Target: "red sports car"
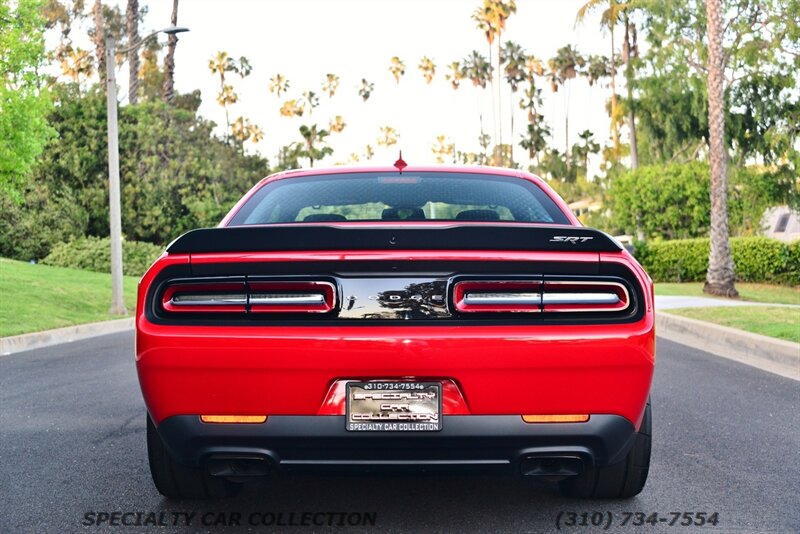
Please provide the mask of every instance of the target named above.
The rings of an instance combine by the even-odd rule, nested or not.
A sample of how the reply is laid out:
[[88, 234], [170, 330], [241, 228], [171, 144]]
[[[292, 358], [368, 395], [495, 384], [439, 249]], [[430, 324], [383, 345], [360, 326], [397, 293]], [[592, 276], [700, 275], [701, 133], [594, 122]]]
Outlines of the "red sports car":
[[652, 281], [630, 254], [606, 233], [583, 227], [556, 193], [539, 178], [516, 170], [479, 167], [407, 167], [399, 160], [395, 167], [317, 169], [279, 173], [260, 181], [230, 212], [217, 228], [193, 230], [175, 240], [140, 280], [137, 308], [136, 364], [147, 411], [147, 440], [152, 477], [158, 490], [169, 498], [211, 498], [232, 494], [246, 479], [279, 471], [320, 470], [491, 470], [556, 481], [567, 496], [622, 498], [639, 494], [647, 478], [651, 445], [650, 385], [656, 360]]

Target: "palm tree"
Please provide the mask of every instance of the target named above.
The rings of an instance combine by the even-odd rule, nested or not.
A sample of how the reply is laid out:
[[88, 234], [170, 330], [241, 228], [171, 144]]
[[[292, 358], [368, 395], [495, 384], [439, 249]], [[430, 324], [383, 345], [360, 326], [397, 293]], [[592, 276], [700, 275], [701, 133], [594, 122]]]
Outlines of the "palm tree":
[[323, 82], [322, 87], [323, 91], [327, 93], [330, 98], [332, 98], [336, 92], [339, 86], [340, 82], [339, 76], [335, 75], [337, 74], [327, 73], [325, 82]]
[[[462, 60], [464, 77], [469, 79], [475, 88], [479, 87], [484, 91], [487, 84], [492, 77], [493, 69], [489, 61], [477, 51], [473, 50], [471, 54], [466, 59]], [[478, 105], [480, 129], [480, 135], [483, 136], [484, 134], [482, 118], [482, 108], [480, 101], [481, 92], [478, 93], [479, 98]]]
[[398, 143], [398, 133], [394, 127], [384, 126], [380, 128], [380, 133], [377, 140], [377, 144], [380, 146], [383, 146], [387, 148]]
[[514, 160], [514, 156], [513, 152], [514, 146], [514, 98], [519, 88], [519, 85], [526, 79], [525, 64], [527, 57], [522, 47], [512, 41], [508, 41], [500, 49], [500, 64], [505, 66], [504, 71], [506, 80], [509, 84], [512, 95], [511, 102], [510, 119], [511, 140], [510, 147], [510, 162], [513, 166]]
[[460, 81], [465, 77], [464, 69], [459, 61], [452, 61], [448, 66], [448, 71], [445, 76], [446, 80], [450, 82], [451, 86], [454, 90], [458, 89], [460, 85]]
[[708, 80], [707, 85], [709, 117], [709, 152], [711, 176], [711, 223], [709, 265], [703, 291], [709, 294], [730, 297], [739, 297], [735, 286], [735, 273], [729, 238], [727, 203], [727, 155], [725, 145], [725, 104], [723, 91], [725, 54], [722, 43], [723, 31], [721, 0], [706, 0], [706, 7], [708, 26]]
[[591, 55], [587, 58], [586, 67], [582, 74], [586, 77], [590, 87], [599, 81], [610, 76], [610, 71], [608, 58], [602, 55]]
[[295, 99], [290, 99], [283, 103], [279, 111], [282, 116], [290, 117], [301, 116], [304, 114], [305, 109], [304, 104]]
[[[129, 50], [127, 55], [129, 71], [129, 81], [128, 100], [130, 104], [136, 105], [138, 101], [139, 60], [138, 48]], [[138, 27], [139, 7], [139, 0], [127, 0], [126, 13], [126, 30], [128, 43], [132, 46], [139, 41]]]
[[241, 143], [243, 143], [251, 136], [250, 129], [250, 121], [241, 116], [240, 115], [233, 123], [231, 129], [232, 135], [235, 139]]
[[588, 0], [578, 11], [576, 17], [576, 24], [583, 22], [590, 13], [602, 6], [607, 5], [601, 16], [601, 26], [609, 29], [611, 40], [610, 71], [611, 93], [611, 122], [612, 136], [614, 144], [614, 153], [619, 157], [620, 149], [618, 118], [618, 103], [616, 89], [616, 61], [615, 38], [615, 28], [618, 21], [621, 10], [625, 9], [626, 5], [621, 3], [617, 0]]
[[435, 71], [436, 67], [432, 59], [424, 55], [418, 66], [418, 68], [422, 74], [424, 79], [429, 85], [435, 75]]
[[405, 63], [397, 56], [391, 57], [389, 70], [395, 79], [398, 84], [400, 79], [405, 73]]
[[587, 129], [580, 133], [578, 135], [582, 143], [573, 146], [573, 154], [581, 163], [585, 172], [588, 172], [588, 159], [589, 155], [598, 153], [600, 149], [600, 145], [594, 141], [592, 131]]
[[236, 102], [238, 98], [234, 92], [232, 86], [225, 83], [225, 73], [233, 69], [233, 59], [229, 57], [228, 53], [224, 51], [220, 51], [214, 57], [209, 60], [208, 67], [212, 74], [218, 74], [220, 78], [220, 91], [217, 97], [218, 103], [224, 108], [226, 121], [226, 136], [230, 130], [229, 111], [228, 106]]
[[302, 95], [302, 108], [308, 107], [309, 116], [313, 113], [313, 109], [319, 106], [319, 97], [312, 91], [305, 91]]
[[570, 165], [569, 150], [570, 146], [569, 141], [569, 82], [577, 76], [579, 72], [585, 64], [585, 60], [571, 44], [561, 48], [557, 51], [556, 56], [548, 61], [548, 65], [551, 72], [551, 87], [555, 93], [558, 89], [558, 84], [563, 85], [566, 91], [565, 128], [565, 153], [567, 168], [569, 172]]
[[70, 43], [59, 50], [58, 54], [59, 64], [62, 72], [76, 83], [80, 90], [81, 80], [81, 76], [88, 78], [92, 77], [94, 73], [94, 62], [90, 52], [80, 48], [73, 48]]
[[259, 126], [251, 124], [249, 127], [250, 131], [250, 139], [252, 143], [256, 144], [262, 140], [263, 140], [264, 134], [263, 130]]
[[358, 94], [362, 99], [365, 102], [370, 98], [371, 94], [374, 89], [374, 83], [369, 83], [366, 79], [362, 78], [360, 88], [359, 86]]
[[281, 93], [288, 91], [290, 83], [286, 77], [279, 73], [270, 78], [268, 89], [271, 93], [275, 93], [277, 97], [281, 97]]
[[[176, 33], [171, 33], [168, 38], [168, 48], [164, 63], [164, 69], [165, 75], [162, 93], [164, 101], [171, 104], [174, 99], [174, 71], [175, 67], [174, 58], [175, 50], [178, 39]], [[171, 15], [171, 24], [173, 27], [177, 25], [178, 0], [173, 0], [173, 7]]]
[[[634, 74], [634, 63], [635, 59], [638, 55], [637, 32], [629, 17], [629, 13], [630, 9], [622, 9], [625, 30], [623, 46], [623, 59], [626, 64], [625, 75], [626, 81], [628, 120], [630, 135], [630, 154], [631, 168], [635, 171], [638, 167], [638, 147], [635, 122], [635, 103], [633, 98]], [[629, 2], [625, 5], [630, 7], [631, 3]]]
[[336, 115], [334, 119], [329, 122], [329, 128], [332, 133], [340, 133], [345, 129], [346, 125], [341, 115]]
[[324, 143], [326, 137], [331, 134], [326, 130], [318, 130], [317, 125], [315, 124], [311, 126], [302, 125], [299, 129], [304, 143], [304, 147], [300, 152], [300, 156], [308, 158], [310, 167], [313, 167], [314, 161], [320, 160], [326, 156], [333, 153], [333, 149], [327, 146], [319, 147], [318, 144]]
[[105, 29], [105, 25], [103, 13], [103, 6], [101, 0], [95, 0], [92, 11], [94, 24], [94, 33], [93, 38], [97, 62], [97, 72], [100, 78], [102, 88], [105, 89], [106, 64]]
[[445, 135], [438, 135], [434, 144], [432, 147], [432, 151], [438, 164], [444, 163], [445, 156], [452, 156], [454, 153], [454, 143], [449, 143]]
[[[472, 16], [479, 30], [483, 31], [487, 40], [489, 48], [489, 61], [492, 65], [492, 45], [497, 39], [497, 56], [498, 60], [497, 71], [500, 72], [500, 45], [502, 33], [505, 28], [506, 21], [516, 10], [515, 0], [484, 0], [483, 6], [476, 9]], [[495, 110], [501, 107], [501, 99], [500, 84], [498, 84], [497, 103], [496, 109], [494, 103], [494, 95], [492, 95], [492, 103], [495, 122], [495, 132], [499, 128], [499, 144], [502, 144], [502, 118]], [[490, 85], [494, 90], [494, 75], [490, 79]]]

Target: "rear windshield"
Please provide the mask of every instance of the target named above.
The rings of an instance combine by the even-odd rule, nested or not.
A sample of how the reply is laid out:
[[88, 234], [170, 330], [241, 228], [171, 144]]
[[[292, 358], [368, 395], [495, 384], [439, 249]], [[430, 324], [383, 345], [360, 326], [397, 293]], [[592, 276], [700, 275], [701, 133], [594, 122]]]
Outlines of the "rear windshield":
[[436, 172], [407, 174], [375, 173], [337, 174], [280, 179], [263, 186], [243, 205], [230, 221], [229, 225], [243, 225], [281, 223], [360, 221], [425, 220], [500, 221], [569, 224], [568, 219], [546, 193], [530, 181], [520, 178], [492, 175]]

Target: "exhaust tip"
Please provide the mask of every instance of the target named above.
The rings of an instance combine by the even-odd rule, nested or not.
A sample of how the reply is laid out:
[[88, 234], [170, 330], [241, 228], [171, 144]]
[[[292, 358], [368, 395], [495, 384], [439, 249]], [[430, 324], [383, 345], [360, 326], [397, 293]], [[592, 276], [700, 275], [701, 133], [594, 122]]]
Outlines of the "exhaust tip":
[[520, 463], [521, 474], [525, 476], [549, 478], [555, 480], [571, 476], [579, 475], [584, 469], [584, 462], [581, 457], [572, 455], [549, 455], [545, 456], [530, 456], [522, 459]]
[[273, 469], [273, 460], [260, 456], [213, 456], [206, 461], [206, 468], [209, 474], [213, 476], [234, 478], [243, 477], [256, 477], [268, 475]]

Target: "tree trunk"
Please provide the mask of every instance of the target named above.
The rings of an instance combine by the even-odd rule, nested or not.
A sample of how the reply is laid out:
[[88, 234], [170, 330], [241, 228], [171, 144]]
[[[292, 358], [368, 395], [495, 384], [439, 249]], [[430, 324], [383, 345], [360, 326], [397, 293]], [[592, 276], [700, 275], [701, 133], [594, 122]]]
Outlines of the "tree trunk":
[[[175, 67], [174, 58], [175, 50], [178, 39], [176, 34], [170, 34], [168, 38], [168, 48], [164, 63], [165, 76], [162, 91], [164, 101], [171, 105], [174, 99], [174, 71]], [[173, 7], [171, 17], [171, 26], [177, 26], [178, 4], [178, 0], [173, 0]]]
[[502, 81], [502, 76], [500, 55], [501, 41], [501, 33], [498, 31], [497, 40], [497, 82], [498, 80], [497, 89], [497, 108], [499, 112], [497, 118], [499, 131], [498, 144], [500, 147], [500, 161], [499, 165], [506, 166], [506, 162], [504, 161], [502, 148], [503, 144], [503, 134], [502, 111], [502, 99], [501, 95], [503, 82]]
[[638, 169], [638, 148], [636, 132], [633, 93], [633, 88], [634, 74], [633, 67], [634, 47], [632, 43], [633, 37], [630, 30], [631, 26], [626, 11], [624, 16], [625, 30], [625, 37], [624, 46], [625, 50], [626, 70], [625, 74], [626, 78], [626, 86], [628, 102], [628, 123], [630, 135], [630, 161], [632, 170]]
[[711, 222], [709, 263], [706, 280], [703, 291], [709, 294], [730, 297], [739, 297], [734, 284], [735, 276], [729, 238], [727, 203], [727, 159], [725, 145], [725, 137], [724, 96], [723, 92], [724, 62], [722, 39], [721, 0], [706, 0], [706, 6], [708, 22], [708, 71], [709, 149], [711, 180]]
[[[138, 89], [139, 63], [139, 54], [138, 49], [133, 49], [128, 52], [129, 80], [128, 100], [130, 104], [134, 105], [138, 103]], [[133, 47], [139, 41], [138, 24], [139, 0], [127, 0], [126, 17], [126, 28], [129, 47]]]
[[615, 43], [613, 22], [610, 31], [612, 48], [610, 58], [611, 78], [611, 88], [612, 92], [611, 99], [611, 120], [612, 134], [614, 145], [614, 151], [616, 156], [619, 156], [619, 151], [620, 147], [618, 126], [616, 119], [616, 111], [618, 106], [615, 79], [616, 79]]
[[[571, 165], [570, 164], [569, 137], [569, 102], [567, 98], [567, 104], [565, 112], [565, 159], [567, 174], [569, 174], [570, 169]], [[568, 91], [566, 87], [569, 82], [568, 79], [565, 83], [565, 92]]]
[[[105, 27], [101, 0], [95, 0], [93, 7], [93, 14], [95, 30], [94, 39], [94, 43], [96, 51], [97, 65], [97, 70], [100, 81], [105, 82], [106, 78], [106, 64], [105, 31]], [[100, 87], [105, 88], [105, 83], [100, 83]]]

